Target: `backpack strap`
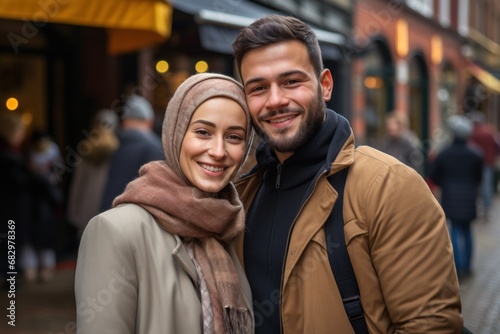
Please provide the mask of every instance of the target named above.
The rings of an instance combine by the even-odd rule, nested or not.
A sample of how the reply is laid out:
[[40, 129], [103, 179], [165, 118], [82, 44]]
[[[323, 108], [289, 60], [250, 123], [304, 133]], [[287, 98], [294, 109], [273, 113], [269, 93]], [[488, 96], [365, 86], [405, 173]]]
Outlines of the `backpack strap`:
[[343, 202], [344, 188], [348, 171], [348, 167], [329, 177], [328, 179], [332, 186], [338, 193], [338, 198], [334, 206], [333, 210], [325, 224], [325, 232], [327, 244], [327, 249], [330, 263], [347, 315], [356, 334], [367, 334], [368, 331], [361, 302], [359, 290], [355, 275], [348, 254], [344, 235], [343, 212]]

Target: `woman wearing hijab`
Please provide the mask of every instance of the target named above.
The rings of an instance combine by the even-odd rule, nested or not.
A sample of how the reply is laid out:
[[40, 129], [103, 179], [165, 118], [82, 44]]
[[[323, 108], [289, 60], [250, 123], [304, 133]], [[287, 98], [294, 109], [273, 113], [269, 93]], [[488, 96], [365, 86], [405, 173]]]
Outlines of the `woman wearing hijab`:
[[75, 285], [79, 333], [139, 333], [143, 334], [172, 333], [250, 333], [254, 332], [250, 289], [242, 268], [231, 245], [232, 240], [244, 230], [244, 210], [231, 181], [243, 163], [251, 144], [252, 132], [243, 87], [233, 79], [222, 75], [209, 73], [194, 75], [181, 84], [168, 105], [164, 120], [162, 138], [165, 160], [148, 163], [140, 169], [138, 178], [128, 184], [124, 192], [113, 201], [113, 208], [97, 216], [90, 221], [83, 235], [78, 256]]

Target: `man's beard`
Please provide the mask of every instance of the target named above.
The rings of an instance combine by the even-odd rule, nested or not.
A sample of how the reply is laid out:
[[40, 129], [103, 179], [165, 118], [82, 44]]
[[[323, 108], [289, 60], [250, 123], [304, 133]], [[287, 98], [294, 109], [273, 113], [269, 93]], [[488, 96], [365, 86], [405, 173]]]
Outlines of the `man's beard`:
[[[318, 89], [317, 98], [311, 101], [308, 107], [309, 111], [302, 123], [301, 123], [297, 132], [293, 137], [289, 138], [282, 136], [279, 138], [271, 137], [259, 127], [255, 127], [256, 132], [267, 144], [272, 150], [282, 153], [291, 153], [295, 152], [307, 142], [317, 131], [321, 126], [325, 117], [326, 104], [323, 99], [321, 89]], [[287, 107], [275, 110], [271, 110], [265, 117], [274, 116], [280, 114], [284, 114], [288, 112], [297, 112], [304, 115], [305, 110], [302, 108], [285, 108]], [[284, 135], [290, 129], [282, 129], [280, 132]]]

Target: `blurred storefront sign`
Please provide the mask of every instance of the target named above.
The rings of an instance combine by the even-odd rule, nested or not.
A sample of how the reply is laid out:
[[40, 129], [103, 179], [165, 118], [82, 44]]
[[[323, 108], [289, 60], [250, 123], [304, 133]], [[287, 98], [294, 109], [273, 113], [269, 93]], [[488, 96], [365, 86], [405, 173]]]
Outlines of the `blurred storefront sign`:
[[481, 84], [485, 86], [485, 88], [489, 90], [495, 94], [500, 94], [500, 78], [487, 70], [478, 65], [472, 62], [467, 69], [470, 74], [478, 80]]
[[107, 49], [110, 54], [116, 54], [135, 51], [145, 47], [160, 43], [169, 37], [171, 31], [172, 9], [171, 5], [164, 0], [27, 0], [1, 0], [0, 5], [0, 18], [6, 19], [21, 20], [26, 25], [18, 32], [11, 31], [8, 37], [12, 43], [19, 43], [28, 38], [33, 30], [49, 23], [59, 23], [92, 27], [108, 28], [108, 44]]
[[[249, 1], [216, 1], [194, 0], [187, 1], [177, 0], [173, 0], [172, 4], [174, 8], [181, 11], [194, 16], [199, 26], [200, 38], [203, 47], [208, 50], [225, 54], [232, 54], [232, 43], [240, 28], [247, 26], [257, 19], [270, 14], [276, 14], [287, 15], [283, 13]], [[339, 60], [343, 55], [343, 49], [346, 45], [346, 37], [339, 33], [328, 31], [317, 27], [311, 24], [316, 34], [321, 46], [323, 58], [333, 60]]]

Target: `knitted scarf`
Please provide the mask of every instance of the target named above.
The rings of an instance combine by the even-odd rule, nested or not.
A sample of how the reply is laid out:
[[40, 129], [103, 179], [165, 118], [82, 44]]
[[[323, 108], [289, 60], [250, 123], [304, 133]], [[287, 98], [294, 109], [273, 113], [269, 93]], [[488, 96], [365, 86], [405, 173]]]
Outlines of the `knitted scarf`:
[[193, 244], [194, 256], [201, 269], [206, 282], [212, 307], [214, 333], [246, 333], [249, 314], [246, 304], [241, 293], [240, 282], [234, 264], [225, 247], [229, 243], [239, 234], [243, 232], [245, 214], [234, 187], [231, 183], [218, 193], [218, 197], [207, 197], [207, 194], [188, 184], [180, 177], [163, 161], [155, 161], [144, 165], [139, 172], [139, 177], [128, 184], [124, 192], [114, 200], [113, 207], [126, 202], [138, 204], [154, 216], [158, 224], [167, 232], [178, 235], [185, 240], [190, 240]]

